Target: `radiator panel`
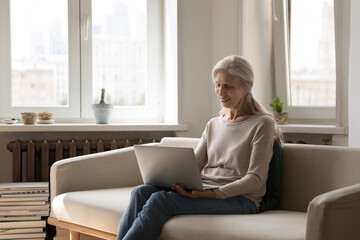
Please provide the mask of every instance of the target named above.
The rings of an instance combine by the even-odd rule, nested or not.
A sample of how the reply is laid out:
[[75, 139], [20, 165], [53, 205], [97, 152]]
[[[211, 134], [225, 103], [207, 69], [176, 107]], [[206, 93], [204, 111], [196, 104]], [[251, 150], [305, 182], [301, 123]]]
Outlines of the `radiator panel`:
[[[142, 139], [134, 140], [125, 139], [127, 140], [89, 140], [85, 140], [65, 140], [49, 141], [45, 140], [41, 141], [35, 141], [31, 140], [27, 141], [17, 140], [8, 143], [7, 148], [12, 153], [13, 167], [13, 182], [24, 182], [45, 181], [49, 181], [50, 168], [53, 163], [59, 160], [82, 155], [112, 150], [132, 146], [135, 144], [141, 144], [153, 142], [159, 142], [155, 139], [145, 140]], [[26, 174], [22, 172], [26, 170]]]

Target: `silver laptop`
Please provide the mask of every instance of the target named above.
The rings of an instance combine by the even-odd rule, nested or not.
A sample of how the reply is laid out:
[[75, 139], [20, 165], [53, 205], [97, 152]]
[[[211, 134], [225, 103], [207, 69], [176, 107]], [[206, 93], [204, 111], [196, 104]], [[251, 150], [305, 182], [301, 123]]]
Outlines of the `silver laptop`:
[[191, 148], [158, 146], [135, 145], [134, 148], [140, 170], [144, 183], [159, 187], [164, 187], [171, 188], [174, 182], [180, 185], [185, 189], [194, 190], [192, 189], [201, 190], [211, 188], [215, 188], [214, 186], [202, 185], [199, 169], [195, 157], [194, 150]]

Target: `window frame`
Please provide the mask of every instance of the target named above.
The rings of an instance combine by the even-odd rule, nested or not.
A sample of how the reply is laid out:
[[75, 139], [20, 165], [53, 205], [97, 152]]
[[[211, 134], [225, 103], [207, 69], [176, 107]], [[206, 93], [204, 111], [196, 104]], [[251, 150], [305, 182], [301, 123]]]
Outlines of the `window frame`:
[[[0, 1], [0, 29], [2, 33], [0, 37], [0, 82], [2, 87], [0, 89], [0, 118], [20, 117], [20, 112], [26, 112], [28, 111], [39, 112], [46, 110], [52, 112], [57, 122], [94, 122], [91, 106], [93, 100], [92, 91], [92, 60], [91, 56], [92, 46], [91, 34], [92, 30], [91, 19], [91, 1], [87, 0], [68, 0], [68, 9], [69, 53], [68, 57], [69, 61], [69, 93], [68, 106], [50, 107], [15, 107], [11, 106], [11, 83], [10, 16], [10, 0]], [[164, 76], [164, 18], [164, 0], [147, 0], [148, 8], [147, 6], [148, 52], [148, 61], [147, 102], [145, 106], [115, 106], [113, 112], [111, 122], [122, 123], [159, 123], [164, 122]], [[87, 17], [89, 20], [88, 29], [84, 23]], [[86, 30], [88, 31], [88, 39], [83, 38]]]
[[68, 0], [68, 12], [69, 52], [68, 56], [69, 66], [69, 93], [68, 104], [67, 106], [37, 107], [17, 107], [11, 106], [11, 46], [10, 13], [10, 1], [0, 1], [0, 13], [3, 18], [1, 22], [0, 29], [3, 33], [0, 39], [0, 45], [2, 46], [0, 49], [1, 54], [0, 77], [1, 85], [4, 86], [0, 88], [0, 118], [20, 117], [20, 112], [40, 112], [46, 110], [53, 112], [56, 117], [61, 116], [61, 118], [80, 118], [80, 95], [78, 94], [80, 90], [80, 81], [76, 81], [76, 79], [80, 79], [80, 47], [78, 39], [80, 29], [78, 24], [72, 24], [70, 23], [77, 20], [77, 15], [79, 11], [79, 2]]
[[336, 74], [336, 107], [290, 106], [290, 99], [289, 54], [289, 37], [287, 29], [288, 29], [288, 0], [272, 0], [272, 7], [273, 31], [274, 50], [275, 70], [275, 93], [284, 103], [284, 111], [288, 111], [290, 121], [301, 123], [325, 123], [341, 125], [341, 117], [339, 113], [343, 107], [346, 107], [342, 96], [344, 96], [344, 92], [341, 86], [347, 81], [347, 77], [344, 73], [349, 64], [344, 61], [347, 54], [344, 50], [344, 44], [346, 44], [348, 39], [347, 33], [342, 31], [345, 25], [343, 20], [347, 13], [349, 5], [346, 3], [334, 1], [335, 50]]

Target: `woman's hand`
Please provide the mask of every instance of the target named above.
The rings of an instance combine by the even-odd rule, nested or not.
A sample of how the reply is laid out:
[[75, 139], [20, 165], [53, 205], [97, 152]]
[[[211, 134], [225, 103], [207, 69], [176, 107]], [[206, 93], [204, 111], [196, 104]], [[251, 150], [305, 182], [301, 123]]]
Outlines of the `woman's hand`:
[[172, 188], [173, 190], [178, 192], [180, 195], [195, 199], [203, 198], [204, 199], [212, 199], [216, 198], [216, 193], [212, 190], [204, 190], [200, 191], [198, 190], [186, 191], [179, 185], [175, 183], [174, 183]]

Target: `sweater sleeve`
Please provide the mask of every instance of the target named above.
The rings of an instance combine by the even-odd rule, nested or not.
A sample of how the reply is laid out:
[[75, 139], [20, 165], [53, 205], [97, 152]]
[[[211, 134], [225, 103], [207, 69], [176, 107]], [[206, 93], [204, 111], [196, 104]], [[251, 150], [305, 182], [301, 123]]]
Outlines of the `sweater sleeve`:
[[273, 122], [269, 121], [260, 126], [252, 141], [250, 158], [249, 167], [245, 175], [241, 178], [233, 182], [227, 184], [215, 190], [216, 197], [223, 199], [241, 195], [250, 195], [254, 193], [259, 191], [266, 183], [267, 176], [269, 164], [272, 156], [273, 146], [273, 141], [274, 131]]

